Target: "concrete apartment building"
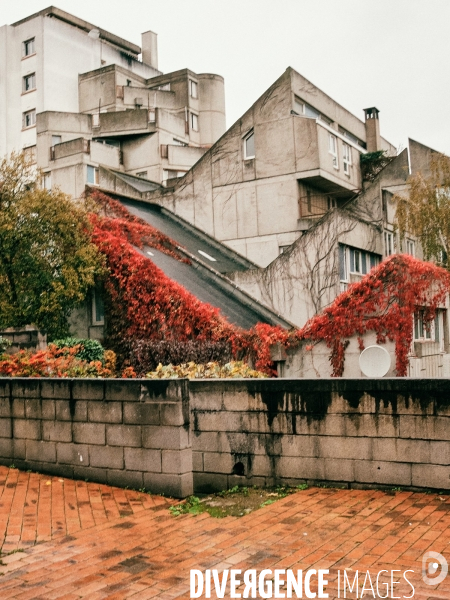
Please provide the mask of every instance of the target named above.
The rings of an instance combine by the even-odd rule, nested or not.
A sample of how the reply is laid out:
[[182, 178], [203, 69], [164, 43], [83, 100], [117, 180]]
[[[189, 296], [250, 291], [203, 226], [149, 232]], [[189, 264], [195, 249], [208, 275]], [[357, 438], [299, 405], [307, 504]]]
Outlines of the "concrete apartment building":
[[[229, 130], [225, 131], [224, 82], [218, 74], [196, 74], [187, 69], [167, 74], [158, 71], [156, 34], [149, 32], [142, 34], [142, 48], [52, 6], [17, 23], [0, 27], [0, 82], [0, 130], [0, 154], [27, 147], [43, 171], [45, 186], [56, 186], [77, 198], [91, 185], [126, 202], [137, 201], [152, 209], [144, 213], [155, 218], [156, 211], [190, 231], [200, 250], [203, 242], [241, 265], [238, 270], [216, 269], [222, 285], [238, 288], [271, 323], [279, 317], [299, 327], [333, 301], [336, 296], [392, 252], [407, 252], [421, 258], [421, 248], [411, 235], [401, 241], [394, 232], [395, 208], [393, 194], [407, 192], [409, 174], [426, 170], [432, 150], [412, 140], [401, 154], [380, 133], [379, 111], [374, 106], [364, 110], [364, 121], [356, 117], [290, 67]], [[427, 350], [411, 351], [411, 375], [443, 374], [442, 356], [448, 351], [449, 341], [446, 307], [441, 308], [437, 330], [445, 333], [437, 340], [419, 327], [415, 342]], [[381, 150], [390, 158], [379, 172], [368, 174], [361, 169], [360, 157]], [[198, 259], [213, 273], [217, 263], [209, 250]], [[292, 375], [316, 376], [296, 361]], [[94, 309], [85, 317], [93, 319]]]
[[50, 7], [16, 23], [0, 27], [0, 130], [0, 156], [18, 149], [27, 149], [44, 171], [46, 186], [57, 185], [77, 198], [88, 184], [98, 184], [98, 167], [102, 165], [160, 183], [183, 175], [225, 130], [224, 83], [221, 76], [210, 74], [195, 74], [187, 69], [164, 75], [158, 70], [157, 37], [151, 30], [142, 34], [142, 48], [55, 7]]

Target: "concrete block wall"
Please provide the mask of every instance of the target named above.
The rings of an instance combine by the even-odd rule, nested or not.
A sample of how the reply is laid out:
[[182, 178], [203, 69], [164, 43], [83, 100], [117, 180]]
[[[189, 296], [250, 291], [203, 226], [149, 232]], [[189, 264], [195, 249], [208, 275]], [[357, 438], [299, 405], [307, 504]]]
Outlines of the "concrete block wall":
[[0, 330], [0, 336], [10, 341], [11, 345], [6, 347], [6, 354], [14, 354], [22, 350], [31, 350], [35, 351], [47, 348], [47, 334], [40, 331], [32, 325], [28, 325], [23, 327], [12, 327]]
[[186, 380], [155, 382], [118, 380], [12, 379], [0, 379], [0, 464], [9, 465], [13, 463], [18, 468], [139, 489], [144, 488], [153, 492], [179, 497], [184, 497], [192, 493], [192, 454], [190, 441], [188, 384]]
[[450, 489], [450, 381], [394, 379], [368, 380], [349, 380], [341, 379], [301, 380], [259, 380], [191, 381], [190, 386], [194, 487], [197, 492], [208, 492], [238, 485], [262, 485], [330, 482], [349, 487], [386, 487]]

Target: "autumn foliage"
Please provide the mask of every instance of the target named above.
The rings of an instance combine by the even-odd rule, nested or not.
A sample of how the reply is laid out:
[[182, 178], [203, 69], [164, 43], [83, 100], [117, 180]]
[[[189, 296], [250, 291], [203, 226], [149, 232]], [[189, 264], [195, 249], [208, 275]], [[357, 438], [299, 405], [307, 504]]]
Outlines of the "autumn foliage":
[[450, 286], [450, 274], [444, 269], [406, 255], [394, 255], [375, 268], [358, 283], [352, 285], [321, 313], [310, 320], [299, 330], [291, 331], [261, 323], [246, 331], [232, 325], [213, 307], [200, 301], [181, 286], [167, 277], [144, 253], [146, 247], [153, 248], [182, 261], [188, 261], [174, 242], [140, 219], [132, 215], [118, 202], [98, 192], [93, 192], [92, 197], [100, 208], [92, 218], [94, 243], [106, 258], [109, 275], [105, 282], [108, 317], [108, 344], [124, 359], [126, 355], [124, 346], [134, 340], [165, 340], [228, 343], [234, 358], [250, 360], [258, 370], [271, 375], [275, 374], [270, 354], [270, 347], [279, 342], [287, 348], [294, 348], [304, 341], [314, 343], [324, 342], [330, 349], [330, 360], [334, 376], [343, 376], [345, 349], [351, 337], [359, 336], [361, 349], [364, 334], [371, 331], [376, 333], [378, 343], [383, 343], [388, 339], [395, 342], [397, 376], [406, 376], [408, 355], [412, 340], [413, 316], [418, 307], [424, 308], [424, 320], [431, 322], [439, 306], [443, 304]]
[[434, 319], [437, 309], [445, 302], [450, 286], [450, 272], [431, 263], [420, 261], [408, 255], [393, 255], [376, 267], [359, 282], [350, 286], [348, 290], [337, 297], [335, 301], [319, 315], [315, 316], [300, 330], [294, 335], [300, 340], [310, 340], [314, 343], [324, 341], [331, 350], [330, 359], [333, 370], [333, 376], [342, 376], [344, 368], [345, 349], [349, 339], [354, 336], [362, 337], [366, 332], [376, 332], [377, 343], [384, 343], [388, 339], [395, 342], [396, 354], [396, 371], [398, 376], [407, 376], [408, 354], [411, 346], [413, 331], [413, 315], [418, 308], [424, 309], [424, 321], [429, 323]]

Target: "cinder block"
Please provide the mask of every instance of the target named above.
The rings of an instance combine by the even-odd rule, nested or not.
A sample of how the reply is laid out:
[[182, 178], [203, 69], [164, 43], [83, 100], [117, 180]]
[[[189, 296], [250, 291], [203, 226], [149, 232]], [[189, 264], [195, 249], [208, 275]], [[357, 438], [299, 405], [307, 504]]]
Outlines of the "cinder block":
[[110, 469], [123, 469], [124, 467], [123, 448], [106, 446], [90, 446], [89, 452], [90, 466], [95, 467], [102, 467]]
[[405, 414], [421, 416], [430, 415], [434, 414], [435, 403], [432, 395], [425, 401], [414, 397], [414, 394], [405, 393], [398, 395], [396, 414]]
[[335, 415], [309, 415], [308, 416], [300, 415], [296, 416], [295, 430], [296, 434], [307, 435], [320, 435], [341, 436], [345, 436], [345, 417], [341, 415]]
[[24, 461], [26, 454], [26, 440], [24, 439], [12, 439], [11, 441], [13, 445], [13, 455], [15, 459], [23, 459]]
[[411, 486], [411, 464], [405, 463], [374, 461], [362, 461], [356, 460], [354, 464], [355, 472], [355, 481], [360, 482], [387, 484], [394, 486]]
[[185, 498], [193, 493], [193, 478], [192, 473], [189, 473], [181, 475], [157, 473], [144, 473], [144, 487], [152, 493], [179, 498]]
[[375, 414], [355, 415], [348, 415], [345, 421], [345, 436], [354, 437], [387, 437], [389, 438], [400, 436], [400, 428], [399, 423], [401, 418], [395, 415]]
[[74, 421], [87, 422], [87, 402], [82, 400], [55, 400], [55, 416], [56, 420], [61, 421], [65, 420], [68, 421]]
[[273, 475], [273, 469], [276, 462], [275, 460], [270, 458], [269, 456], [258, 455], [252, 457], [251, 464], [251, 468], [245, 471], [246, 476], [249, 472], [253, 476], [268, 477]]
[[51, 421], [42, 421], [42, 439], [51, 441], [60, 442], [72, 442], [72, 423], [64, 421], [65, 422]]
[[[230, 451], [230, 447], [228, 443], [225, 448], [226, 449], [222, 449], [220, 445], [219, 434], [218, 432], [199, 432], [194, 430], [194, 434], [192, 436], [192, 449], [196, 451], [207, 451], [211, 452], [224, 451]], [[225, 434], [225, 441], [227, 441], [226, 434]]]
[[76, 400], [103, 400], [104, 396], [104, 384], [103, 380], [88, 379], [90, 380], [76, 380], [72, 382], [72, 398]]
[[189, 432], [182, 427], [156, 426], [145, 426], [142, 428], [143, 444], [144, 448], [169, 449], [173, 449], [177, 450], [190, 447], [189, 436]]
[[115, 470], [107, 469], [107, 481], [108, 485], [110, 485], [125, 488], [123, 487], [127, 487], [132, 489], [141, 490], [144, 486], [143, 477], [143, 473], [136, 471]]
[[174, 426], [181, 426], [185, 425], [185, 419], [183, 414], [182, 405], [181, 403], [162, 403], [160, 406], [160, 421], [161, 425]]
[[355, 477], [354, 470], [354, 460], [338, 459], [328, 458], [324, 461], [325, 469], [325, 480], [330, 481], [354, 481]]
[[[424, 463], [430, 463], [430, 441], [420, 440], [389, 438], [373, 438], [373, 460], [378, 461]], [[361, 456], [360, 458], [365, 458]]]
[[415, 464], [412, 467], [412, 485], [417, 487], [430, 488], [438, 490], [446, 491], [450, 490], [450, 466], [444, 466], [432, 464], [427, 465]]
[[13, 398], [21, 399], [26, 398], [40, 398], [40, 382], [38, 379], [26, 378], [18, 378], [11, 382], [11, 394]]
[[96, 482], [101, 483], [107, 483], [107, 470], [105, 469], [89, 467], [73, 467], [74, 478], [83, 480]]
[[59, 464], [45, 463], [32, 463], [36, 465], [36, 468], [39, 473], [49, 474], [53, 476], [62, 477], [73, 479], [74, 478], [73, 471], [74, 468], [72, 466]]
[[106, 425], [106, 443], [111, 446], [122, 446], [141, 447], [142, 441], [141, 426], [125, 425]]
[[217, 411], [223, 410], [222, 390], [217, 388], [211, 387], [210, 382], [205, 380], [200, 383], [193, 380], [189, 383], [189, 390], [191, 409], [193, 411], [206, 411], [210, 410]]
[[195, 493], [212, 493], [221, 491], [227, 489], [228, 480], [228, 476], [224, 474], [210, 473], [199, 473], [194, 472], [193, 477], [194, 489]]
[[141, 380], [141, 392], [140, 401], [145, 402], [157, 402], [172, 401], [177, 402], [188, 401], [189, 395], [188, 380], [178, 379], [176, 380]]
[[37, 461], [49, 463], [56, 463], [56, 444], [52, 442], [41, 441], [27, 440], [26, 443], [26, 460]]
[[15, 419], [13, 422], [13, 437], [15, 438], [32, 439], [37, 440], [41, 439], [41, 425], [40, 421], [36, 420]]
[[157, 450], [138, 448], [124, 448], [125, 470], [133, 470], [147, 472], [161, 472], [162, 465], [161, 454], [161, 450]]
[[42, 400], [41, 409], [41, 418], [44, 420], [55, 420], [55, 400]]
[[111, 423], [122, 423], [122, 402], [88, 401], [88, 417], [90, 422]]
[[343, 391], [344, 392], [332, 392], [331, 397], [331, 402], [327, 409], [327, 415], [336, 414], [341, 414], [346, 415], [350, 413], [356, 413], [361, 414], [374, 413], [376, 409], [375, 399], [367, 393], [362, 391], [360, 392], [352, 392], [352, 402], [348, 401], [349, 394]]
[[273, 484], [271, 483], [267, 483], [268, 480], [264, 477], [260, 477], [250, 476], [251, 477], [244, 476], [228, 475], [227, 480], [227, 485], [225, 489], [230, 489], [236, 486], [244, 487], [243, 486], [249, 487], [254, 486], [260, 488], [262, 488]]
[[246, 412], [253, 411], [267, 411], [267, 406], [261, 401], [260, 394], [253, 396], [247, 391], [239, 391], [225, 390], [222, 394], [222, 405], [224, 410], [229, 411], [242, 411]]
[[372, 460], [372, 438], [358, 437], [343, 437], [319, 436], [317, 439], [318, 448], [320, 457], [328, 458], [349, 459], [361, 459]]
[[321, 458], [311, 458], [303, 457], [299, 458], [289, 457], [280, 457], [275, 463], [275, 477], [302, 479], [308, 479], [325, 480], [325, 460]]
[[11, 438], [12, 434], [12, 423], [10, 418], [0, 418], [0, 438]]
[[126, 424], [158, 425], [160, 422], [160, 407], [159, 403], [124, 403], [123, 408], [123, 422]]
[[[0, 378], [0, 399], [5, 398], [9, 399], [10, 395], [10, 382], [8, 378]], [[1, 402], [0, 400], [0, 404], [1, 406]]]
[[[319, 440], [324, 438], [318, 436], [304, 435], [284, 435], [281, 439], [281, 452], [283, 456], [308, 457], [319, 456]], [[338, 440], [342, 438], [334, 438]], [[326, 439], [329, 439], [327, 435]]]
[[22, 399], [13, 399], [12, 404], [12, 416], [16, 418], [25, 418], [25, 401]]
[[192, 451], [190, 448], [179, 451], [180, 450], [162, 450], [162, 473], [171, 473], [178, 474], [191, 473], [193, 469]]
[[202, 431], [223, 431], [238, 432], [244, 430], [248, 430], [246, 418], [248, 413], [231, 412], [217, 411], [218, 412], [197, 411], [196, 414], [197, 425], [196, 429]]
[[232, 466], [233, 460], [230, 454], [208, 453], [204, 453], [203, 463], [204, 465], [204, 470], [213, 472], [226, 473], [231, 473]]
[[108, 401], [126, 401], [128, 402], [139, 401], [141, 393], [141, 383], [137, 381], [131, 380], [115, 379], [104, 381], [104, 398]]
[[[203, 465], [203, 453], [201, 452], [192, 452], [193, 467], [193, 471], [197, 471], [201, 472], [204, 470]], [[0, 455], [1, 457], [1, 452]]]
[[9, 398], [4, 398], [0, 397], [0, 417], [4, 418], [4, 416], [8, 418], [12, 416], [12, 407]]
[[430, 442], [425, 442], [429, 444], [429, 454], [430, 458], [429, 462], [433, 464], [450, 465], [450, 444], [447, 442], [432, 441]]
[[88, 446], [84, 445], [69, 443], [56, 443], [57, 462], [63, 464], [67, 464], [79, 466], [89, 466], [89, 453]]
[[0, 458], [13, 458], [14, 456], [14, 440], [10, 438], [0, 438]]
[[25, 417], [28, 419], [42, 419], [41, 401], [42, 402], [40, 398], [32, 398], [30, 399], [25, 399]]
[[46, 380], [44, 378], [41, 382], [41, 397], [44, 399], [70, 399], [70, 388], [71, 382], [68, 380], [58, 380], [50, 379]]
[[73, 441], [76, 443], [81, 443], [104, 446], [106, 441], [105, 428], [105, 424], [95, 423], [73, 423]]

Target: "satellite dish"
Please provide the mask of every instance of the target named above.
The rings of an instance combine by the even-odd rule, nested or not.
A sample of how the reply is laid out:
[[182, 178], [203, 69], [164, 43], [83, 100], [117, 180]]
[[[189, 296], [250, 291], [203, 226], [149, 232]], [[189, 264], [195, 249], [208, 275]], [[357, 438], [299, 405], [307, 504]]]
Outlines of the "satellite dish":
[[378, 345], [373, 345], [368, 347], [360, 354], [359, 361], [360, 369], [365, 376], [373, 378], [384, 377], [388, 372], [391, 366], [391, 358], [388, 352], [385, 348]]

